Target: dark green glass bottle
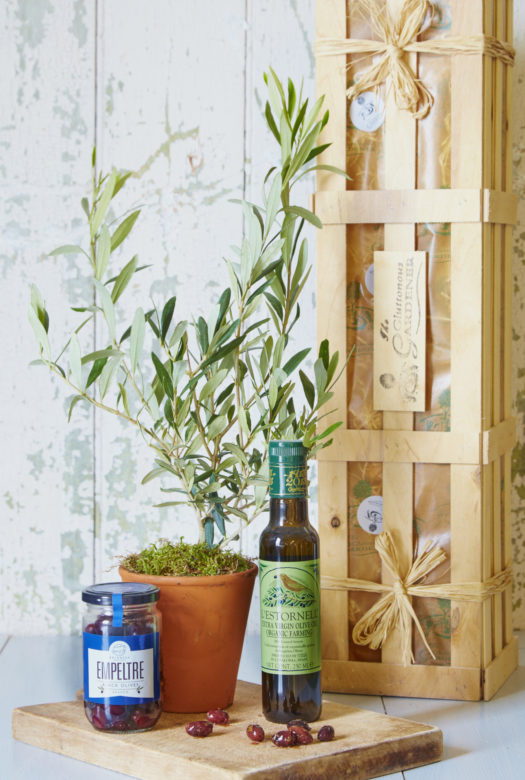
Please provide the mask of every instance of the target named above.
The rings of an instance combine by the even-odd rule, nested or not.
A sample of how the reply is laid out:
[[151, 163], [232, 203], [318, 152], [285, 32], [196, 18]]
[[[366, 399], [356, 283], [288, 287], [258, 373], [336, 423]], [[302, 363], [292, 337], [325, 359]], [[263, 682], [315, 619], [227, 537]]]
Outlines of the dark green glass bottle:
[[284, 724], [295, 717], [314, 722], [320, 716], [321, 706], [319, 536], [308, 520], [306, 450], [300, 441], [271, 441], [269, 449], [270, 484], [270, 522], [261, 534], [259, 572], [261, 603], [262, 701], [264, 714], [268, 720]]

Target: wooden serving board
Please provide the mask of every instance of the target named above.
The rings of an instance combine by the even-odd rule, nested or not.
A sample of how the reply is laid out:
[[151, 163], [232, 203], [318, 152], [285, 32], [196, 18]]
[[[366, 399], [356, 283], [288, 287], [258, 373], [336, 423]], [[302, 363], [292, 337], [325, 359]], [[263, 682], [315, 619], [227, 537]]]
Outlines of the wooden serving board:
[[[21, 707], [13, 711], [13, 736], [20, 741], [143, 780], [212, 780], [217, 777], [223, 780], [293, 780], [300, 778], [330, 778], [351, 777], [357, 780], [411, 768], [440, 760], [442, 753], [442, 732], [437, 728], [336, 703], [325, 701], [321, 720], [312, 726], [315, 732], [324, 722], [334, 726], [336, 736], [333, 741], [292, 748], [277, 748], [268, 738], [281, 727], [265, 720], [260, 707], [260, 686], [238, 681], [235, 703], [230, 710], [230, 725], [226, 727], [215, 726], [212, 736], [202, 739], [191, 738], [185, 731], [184, 725], [198, 716], [164, 713], [153, 730], [141, 733], [106, 734], [95, 731], [85, 717], [82, 703], [77, 701]], [[249, 723], [261, 723], [268, 737], [262, 744], [251, 743], [244, 733]]]

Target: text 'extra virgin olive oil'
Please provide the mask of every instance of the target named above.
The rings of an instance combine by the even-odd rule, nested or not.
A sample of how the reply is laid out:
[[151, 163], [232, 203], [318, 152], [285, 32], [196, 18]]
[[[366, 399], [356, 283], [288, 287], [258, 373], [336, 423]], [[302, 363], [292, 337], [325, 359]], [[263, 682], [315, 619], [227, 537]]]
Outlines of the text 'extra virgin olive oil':
[[262, 700], [264, 715], [272, 722], [285, 723], [296, 717], [313, 722], [320, 716], [321, 706], [320, 590], [319, 567], [319, 536], [308, 520], [306, 450], [300, 441], [271, 441], [269, 448], [270, 492], [270, 520], [260, 537], [259, 566], [261, 630], [262, 679]]

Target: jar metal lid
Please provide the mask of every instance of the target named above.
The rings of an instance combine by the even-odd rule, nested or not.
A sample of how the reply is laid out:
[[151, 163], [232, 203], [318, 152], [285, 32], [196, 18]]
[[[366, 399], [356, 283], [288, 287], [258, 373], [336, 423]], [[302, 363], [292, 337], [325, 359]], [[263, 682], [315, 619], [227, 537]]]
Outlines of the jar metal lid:
[[103, 583], [95, 584], [87, 588], [82, 591], [82, 601], [92, 604], [105, 605], [112, 605], [112, 599], [113, 595], [122, 595], [122, 605], [136, 605], [152, 603], [157, 601], [159, 597], [159, 588], [151, 584], [143, 583], [115, 582], [111, 583]]

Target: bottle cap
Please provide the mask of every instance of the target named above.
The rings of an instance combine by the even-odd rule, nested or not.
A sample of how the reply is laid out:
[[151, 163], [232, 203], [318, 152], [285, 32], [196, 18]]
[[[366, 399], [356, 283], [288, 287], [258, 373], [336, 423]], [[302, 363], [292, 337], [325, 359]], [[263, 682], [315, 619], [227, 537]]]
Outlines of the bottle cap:
[[277, 498], [305, 498], [307, 494], [308, 483], [307, 474], [307, 450], [301, 441], [274, 440], [269, 443], [269, 469], [270, 497]]
[[270, 465], [277, 465], [281, 462], [296, 461], [298, 465], [303, 465], [303, 461], [307, 459], [307, 450], [304, 446], [301, 441], [279, 440], [271, 440], [269, 446], [269, 453]]

